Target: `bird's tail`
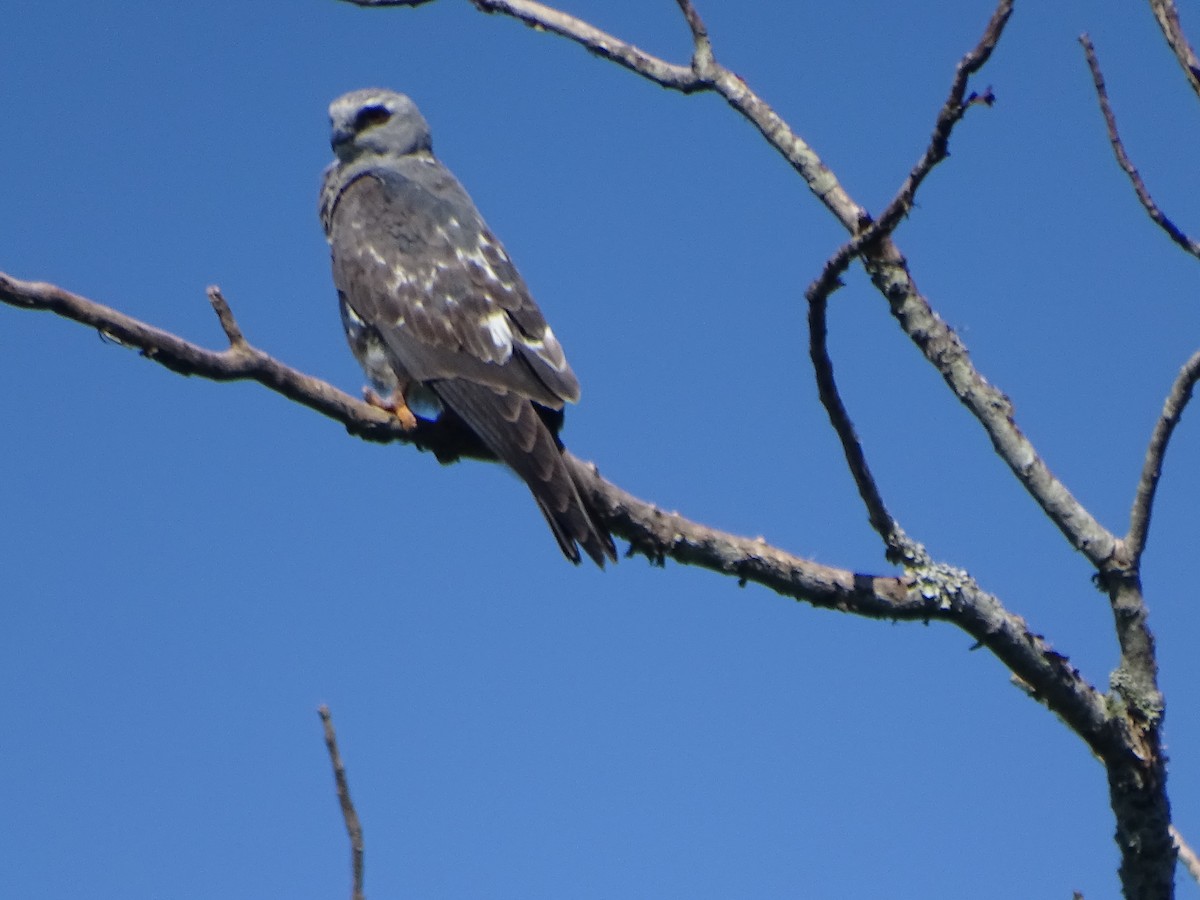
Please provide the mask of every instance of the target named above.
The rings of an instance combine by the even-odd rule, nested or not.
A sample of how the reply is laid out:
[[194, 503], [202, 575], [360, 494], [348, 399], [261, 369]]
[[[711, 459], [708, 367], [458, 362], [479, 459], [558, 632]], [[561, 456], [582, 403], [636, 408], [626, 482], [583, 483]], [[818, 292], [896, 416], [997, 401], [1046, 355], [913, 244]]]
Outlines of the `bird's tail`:
[[581, 562], [580, 548], [602, 568], [607, 560], [616, 561], [616, 549], [611, 535], [603, 528], [577, 488], [562, 457], [561, 447], [530, 401], [518, 394], [458, 379], [444, 379], [432, 385], [438, 395], [479, 437], [490, 450], [525, 482], [546, 519], [564, 555], [575, 564]]

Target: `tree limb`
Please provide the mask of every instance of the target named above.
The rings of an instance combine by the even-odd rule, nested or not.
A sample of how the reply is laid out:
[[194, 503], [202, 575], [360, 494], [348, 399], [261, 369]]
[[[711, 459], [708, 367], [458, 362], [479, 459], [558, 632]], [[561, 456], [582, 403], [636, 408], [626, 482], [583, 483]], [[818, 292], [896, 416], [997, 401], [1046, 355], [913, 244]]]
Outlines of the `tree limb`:
[[1150, 0], [1150, 5], [1162, 32], [1183, 70], [1194, 92], [1200, 97], [1200, 62], [1186, 38], [1179, 19], [1174, 0]]
[[1138, 171], [1127, 154], [1119, 134], [1115, 117], [1108, 97], [1105, 83], [1094, 47], [1088, 35], [1084, 34], [1079, 37], [1092, 76], [1095, 90], [1106, 125], [1108, 137], [1119, 165], [1131, 182], [1139, 201], [1151, 219], [1164, 230], [1173, 241], [1193, 256], [1200, 257], [1200, 244], [1190, 238], [1167, 217], [1155, 203]]
[[1200, 377], [1200, 350], [1185, 363], [1177, 376], [1165, 401], [1162, 412], [1154, 427], [1146, 454], [1130, 517], [1130, 527], [1125, 542], [1134, 564], [1138, 564], [1145, 548], [1157, 486], [1161, 475], [1163, 460], [1171, 437]]
[[[686, 94], [710, 89], [711, 85], [689, 67], [669, 63], [609, 34], [582, 20], [532, 0], [471, 0], [481, 12], [510, 16], [535, 29], [552, 33], [576, 42], [595, 55], [616, 63], [666, 88], [680, 91]], [[360, 4], [362, 0], [343, 0], [355, 4]]]
[[889, 238], [911, 207], [917, 190], [934, 166], [947, 157], [949, 137], [972, 103], [982, 102], [990, 106], [994, 99], [989, 89], [984, 95], [965, 96], [968, 77], [986, 64], [1013, 9], [1010, 0], [1002, 0], [979, 42], [958, 64], [949, 95], [939, 112], [933, 134], [924, 153], [880, 218], [868, 225], [831, 256], [805, 294], [809, 307], [810, 352], [820, 399], [841, 442], [847, 463], [866, 507], [871, 525], [884, 540], [889, 560], [916, 562], [925, 558], [925, 549], [908, 537], [888, 511], [869, 468], [862, 448], [837, 388], [826, 339], [828, 298], [841, 284], [841, 277], [852, 261], [874, 243]]
[[895, 562], [909, 561], [915, 563], [920, 557], [917, 545], [909, 540], [888, 510], [868, 465], [865, 454], [837, 387], [827, 341], [827, 313], [829, 292], [816, 284], [808, 291], [809, 307], [808, 317], [810, 353], [820, 400], [841, 443], [847, 464], [868, 513], [868, 519], [872, 527], [883, 539], [889, 560]]
[[[662, 510], [603, 479], [593, 465], [568, 454], [564, 455], [579, 489], [586, 493], [599, 518], [613, 533], [631, 542], [630, 554], [641, 554], [660, 566], [670, 559], [761, 585], [777, 593], [818, 607], [889, 621], [946, 621], [958, 626], [991, 651], [1032, 688], [1030, 692], [1065, 720], [1101, 757], [1121, 752], [1103, 698], [1061, 654], [960, 570], [920, 558], [905, 576], [874, 576], [831, 567], [790, 554], [759, 539], [729, 534]], [[447, 461], [471, 454], [459, 427], [421, 420], [415, 432], [405, 432], [388, 414], [317, 379], [290, 368], [247, 342], [220, 352], [203, 348], [100, 304], [50, 284], [22, 281], [0, 272], [0, 301], [20, 308], [48, 311], [94, 328], [173, 371], [220, 381], [251, 380], [343, 424], [351, 434], [376, 442], [411, 442]], [[218, 289], [209, 291], [228, 336], [241, 333]]]

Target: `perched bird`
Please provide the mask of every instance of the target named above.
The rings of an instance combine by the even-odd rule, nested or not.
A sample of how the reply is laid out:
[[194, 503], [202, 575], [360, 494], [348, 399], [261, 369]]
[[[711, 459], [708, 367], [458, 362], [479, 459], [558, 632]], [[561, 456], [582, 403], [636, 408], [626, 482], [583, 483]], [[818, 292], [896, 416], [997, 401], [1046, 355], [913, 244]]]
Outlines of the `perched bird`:
[[583, 499], [564, 462], [558, 435], [564, 403], [578, 401], [579, 385], [558, 342], [508, 256], [459, 182], [433, 155], [429, 127], [409, 97], [386, 89], [363, 89], [338, 97], [329, 108], [335, 161], [325, 170], [319, 212], [331, 248], [333, 275], [348, 342], [372, 385], [365, 393], [369, 401], [393, 412], [408, 430], [417, 426], [413, 410], [453, 413], [503, 462], [527, 484], [568, 560], [580, 562], [580, 548], [599, 565], [617, 558], [613, 541]]

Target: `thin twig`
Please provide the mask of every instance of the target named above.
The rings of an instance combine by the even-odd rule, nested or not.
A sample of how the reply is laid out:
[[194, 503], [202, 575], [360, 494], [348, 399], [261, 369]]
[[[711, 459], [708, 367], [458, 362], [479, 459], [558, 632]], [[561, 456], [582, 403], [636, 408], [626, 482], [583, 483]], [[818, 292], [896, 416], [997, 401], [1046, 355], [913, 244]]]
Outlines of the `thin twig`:
[[705, 80], [710, 80], [714, 63], [714, 58], [711, 44], [706, 26], [696, 10], [690, 0], [677, 0], [692, 33], [694, 47], [692, 67], [698, 77]]
[[1174, 0], [1150, 0], [1150, 5], [1165, 37], [1183, 70], [1194, 92], [1200, 98], [1200, 61], [1187, 40], [1178, 16]]
[[231, 310], [219, 287], [214, 285], [207, 288], [206, 293], [232, 348], [248, 346], [243, 334], [233, 315]]
[[351, 846], [352, 880], [352, 900], [364, 900], [363, 886], [364, 870], [364, 851], [362, 827], [350, 795], [346, 773], [338, 748], [330, 712], [328, 706], [321, 705], [318, 712], [323, 724], [324, 736], [334, 775], [337, 795]]
[[1200, 377], [1200, 351], [1197, 351], [1183, 366], [1172, 385], [1150, 439], [1131, 512], [1129, 532], [1125, 540], [1130, 556], [1136, 565], [1144, 551], [1151, 519], [1152, 509], [1166, 451], [1172, 435]]
[[1115, 116], [1110, 103], [1103, 76], [1094, 47], [1088, 35], [1084, 34], [1078, 38], [1084, 50], [1106, 126], [1108, 137], [1119, 165], [1131, 182], [1139, 201], [1151, 219], [1168, 234], [1171, 239], [1188, 253], [1200, 258], [1200, 244], [1190, 238], [1163, 213], [1151, 196], [1140, 174], [1128, 156], [1118, 132]]
[[922, 157], [914, 167], [896, 195], [879, 217], [878, 228], [881, 232], [890, 234], [895, 225], [911, 208], [917, 190], [929, 172], [949, 155], [949, 139], [954, 128], [971, 106], [980, 104], [991, 106], [995, 99], [990, 87], [981, 94], [977, 93], [966, 94], [969, 78], [976, 73], [988, 62], [1000, 39], [1013, 10], [1013, 0], [1000, 0], [977, 45], [959, 61], [947, 99], [939, 112], [931, 138]]
[[433, 452], [445, 463], [460, 458], [495, 458], [469, 433], [440, 418], [436, 423], [420, 419], [416, 430], [407, 433], [396, 418], [389, 413], [357, 399], [320, 380], [294, 370], [244, 340], [233, 339], [242, 334], [226, 302], [213, 304], [231, 346], [225, 350], [212, 351], [52, 284], [22, 281], [0, 272], [0, 301], [22, 308], [49, 311], [93, 328], [121, 345], [138, 350], [142, 356], [180, 374], [199, 376], [217, 381], [253, 380], [342, 424], [356, 437], [377, 442], [405, 442]]

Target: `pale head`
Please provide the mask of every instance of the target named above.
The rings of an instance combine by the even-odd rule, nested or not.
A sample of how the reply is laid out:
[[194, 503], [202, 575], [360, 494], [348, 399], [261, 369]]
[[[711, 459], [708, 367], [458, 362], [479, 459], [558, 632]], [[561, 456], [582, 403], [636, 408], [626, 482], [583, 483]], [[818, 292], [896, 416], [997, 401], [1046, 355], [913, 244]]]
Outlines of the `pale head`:
[[329, 107], [331, 130], [331, 145], [340, 162], [347, 163], [366, 155], [397, 156], [431, 152], [431, 139], [428, 125], [413, 101], [405, 95], [387, 89], [369, 88], [350, 92], [334, 100]]

